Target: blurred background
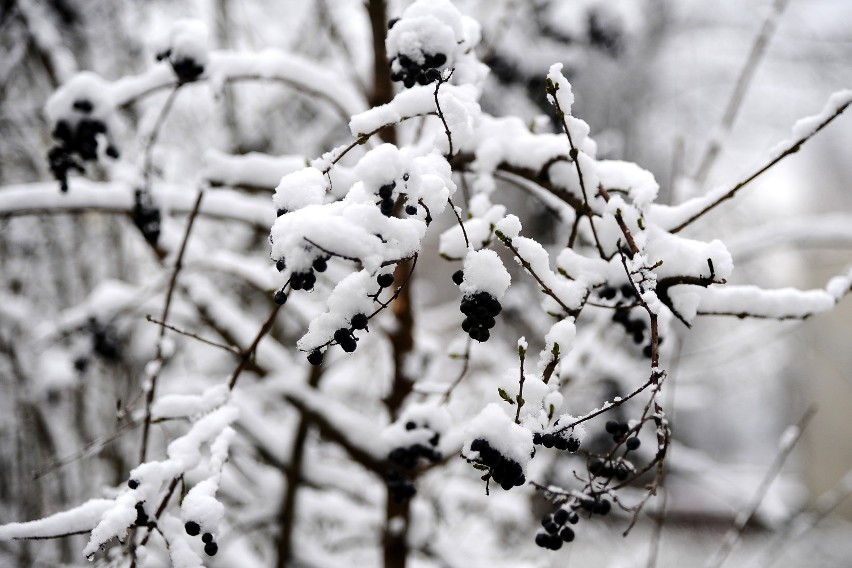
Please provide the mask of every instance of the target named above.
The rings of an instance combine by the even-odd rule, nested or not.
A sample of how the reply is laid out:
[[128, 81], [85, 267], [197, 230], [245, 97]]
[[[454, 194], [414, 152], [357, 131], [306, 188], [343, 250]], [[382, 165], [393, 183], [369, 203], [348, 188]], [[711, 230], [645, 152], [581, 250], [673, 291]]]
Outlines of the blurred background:
[[[719, 185], [731, 185], [764, 163], [769, 148], [788, 137], [795, 120], [819, 112], [832, 92], [852, 86], [852, 3], [845, 0], [532, 0], [456, 0], [457, 8], [481, 22], [483, 41], [477, 54], [492, 70], [482, 100], [483, 109], [495, 115], [515, 114], [544, 129], [551, 128], [543, 85], [549, 65], [561, 60], [576, 95], [574, 114], [589, 123], [601, 157], [634, 161], [654, 173], [661, 187], [661, 202], [676, 203]], [[818, 411], [759, 511], [757, 527], [729, 564], [756, 566], [798, 513], [827, 502], [838, 507], [795, 545], [778, 566], [848, 566], [852, 553], [852, 500], [841, 498], [852, 489], [852, 308], [848, 299], [833, 311], [803, 322], [707, 318], [688, 332], [678, 324], [663, 363], [670, 371], [672, 420], [678, 443], [672, 450], [671, 467], [678, 471], [666, 486], [668, 515], [658, 565], [682, 565], [683, 559], [707, 558], [777, 457], [781, 433], [815, 404]], [[88, 444], [110, 434], [113, 425], [90, 418], [133, 396], [133, 381], [150, 355], [152, 333], [79, 327], [73, 333], [56, 324], [57, 344], [36, 342], [28, 360], [14, 340], [15, 336], [45, 337], [27, 323], [28, 309], [49, 322], [65, 321], [104, 279], [137, 280], [152, 263], [126, 233], [127, 219], [96, 214], [6, 216], [0, 211], [0, 321], [4, 330], [0, 360], [0, 520], [25, 520], [85, 499], [93, 482], [119, 483], [132, 462], [119, 445]], [[164, 1], [4, 0], [0, 8], [0, 190], [51, 181], [45, 156], [52, 140], [43, 109], [49, 95], [79, 70], [92, 70], [110, 80], [143, 72], [153, 64], [152, 39], [178, 17], [194, 17], [208, 22], [217, 48], [254, 51], [273, 47], [297, 53], [365, 88], [372, 82], [371, 34], [366, 10], [359, 0], [270, 1], [224, 0]], [[735, 256], [735, 282], [769, 287], [819, 288], [849, 267], [852, 256], [852, 117], [844, 116], [742, 193], [685, 232], [699, 239], [721, 238]], [[333, 109], [296, 90], [266, 83], [238, 83], [217, 91], [193, 85], [194, 96], [178, 100], [155, 153], [157, 171], [172, 183], [195, 184], [206, 166], [205, 150], [314, 157], [350, 138], [346, 124]], [[618, 525], [606, 526], [551, 565], [596, 558], [607, 566], [643, 566], [656, 530], [652, 519], [622, 541]], [[88, 176], [103, 181], [141, 158], [141, 133], [149, 131], [165, 96], [163, 92], [122, 111], [121, 163], [112, 170], [95, 168]], [[546, 215], [516, 196], [504, 200], [547, 228]], [[424, 289], [424, 303], [438, 306], [448, 294], [444, 284]], [[234, 239], [247, 248], [263, 246], [263, 236], [236, 231]], [[743, 93], [725, 125], [726, 108], [739, 86]], [[57, 558], [74, 557], [76, 544], [60, 544]], [[409, 2], [390, 1], [387, 15], [398, 15]], [[836, 500], [818, 501], [834, 488]], [[26, 382], [39, 368], [37, 386]], [[57, 423], [76, 431], [59, 434]]]

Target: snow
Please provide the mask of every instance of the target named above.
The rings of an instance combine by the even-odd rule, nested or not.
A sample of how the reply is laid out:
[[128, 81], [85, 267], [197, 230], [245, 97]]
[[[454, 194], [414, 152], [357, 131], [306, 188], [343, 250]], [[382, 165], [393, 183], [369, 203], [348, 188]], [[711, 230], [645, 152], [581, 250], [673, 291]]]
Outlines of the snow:
[[823, 290], [799, 290], [792, 288], [775, 289], [769, 290], [750, 285], [728, 286], [712, 286], [702, 293], [698, 309], [700, 313], [712, 314], [717, 313], [742, 314], [779, 319], [804, 317], [833, 309], [836, 301], [833, 295]]
[[509, 214], [495, 224], [495, 231], [499, 232], [511, 241], [519, 236], [522, 226], [518, 217], [512, 214]]
[[208, 61], [209, 43], [209, 30], [204, 22], [194, 19], [180, 19], [173, 23], [167, 34], [155, 40], [152, 46], [159, 56], [163, 55], [175, 64], [188, 59], [203, 67]]
[[826, 291], [837, 301], [852, 290], [852, 268], [844, 275], [836, 276], [829, 281], [826, 287]]
[[[400, 18], [388, 32], [385, 43], [388, 57], [392, 58], [402, 54], [419, 63], [424, 62], [423, 53], [433, 55], [441, 53], [447, 57], [447, 61], [442, 67], [454, 69], [454, 82], [458, 84], [473, 84], [478, 86], [483, 80], [488, 71], [486, 67], [478, 61], [473, 50], [481, 40], [481, 30], [478, 22], [472, 18], [462, 15], [449, 0], [417, 0], [405, 9]], [[398, 60], [393, 62], [392, 70], [399, 70]]]
[[[118, 181], [98, 182], [82, 178], [71, 178], [70, 191], [57, 199], [57, 182], [42, 182], [5, 186], [0, 192], [0, 213], [12, 215], [20, 215], [44, 212], [64, 213], [92, 209], [113, 212], [132, 212], [135, 188], [130, 184]], [[254, 198], [238, 192], [224, 189], [206, 192], [199, 213], [216, 218], [240, 221], [260, 227], [269, 227], [276, 213], [269, 205], [268, 198]], [[187, 214], [193, 209], [197, 194], [187, 191], [185, 186], [176, 184], [156, 183], [154, 187], [154, 200], [157, 205], [175, 214]]]
[[304, 208], [310, 205], [322, 205], [328, 186], [326, 178], [320, 171], [312, 167], [306, 167], [292, 172], [283, 176], [277, 186], [273, 198], [273, 204], [278, 209], [283, 209], [289, 212]]
[[226, 384], [220, 384], [207, 389], [199, 395], [189, 395], [173, 394], [163, 395], [157, 398], [152, 406], [152, 419], [169, 419], [190, 417], [209, 412], [225, 404], [229, 398], [230, 392]]
[[563, 63], [554, 63], [550, 68], [547, 77], [550, 84], [552, 84], [555, 93], [548, 93], [548, 99], [552, 104], [557, 105], [566, 116], [570, 116], [575, 98], [570, 84], [562, 73]]
[[304, 157], [295, 155], [283, 156], [272, 156], [254, 151], [243, 155], [230, 155], [210, 148], [204, 155], [205, 165], [201, 173], [202, 177], [215, 185], [244, 186], [266, 188], [273, 188], [280, 182], [282, 177], [307, 166], [307, 161]]
[[465, 257], [464, 266], [464, 279], [459, 288], [465, 296], [471, 295], [481, 291], [487, 292], [496, 299], [501, 299], [509, 287], [511, 280], [510, 276], [496, 252], [489, 249], [484, 249], [477, 251], [469, 251]]
[[[531, 431], [513, 422], [503, 409], [509, 405], [496, 403], [490, 403], [472, 420], [466, 430], [466, 442], [463, 451], [464, 455], [472, 456], [477, 454], [470, 450], [470, 443], [474, 440], [480, 438], [487, 440], [490, 446], [500, 452], [501, 455], [518, 463], [525, 469], [534, 450]], [[510, 407], [514, 411], [514, 406]]]
[[462, 259], [467, 253], [467, 246], [464, 239], [466, 235], [471, 247], [475, 250], [483, 248], [491, 241], [493, 229], [498, 222], [502, 220], [506, 213], [505, 206], [498, 204], [492, 205], [486, 194], [477, 194], [471, 199], [469, 212], [470, 218], [463, 221], [464, 231], [457, 223], [442, 233], [439, 244], [439, 251], [442, 256], [451, 259]]
[[169, 555], [172, 568], [204, 568], [204, 563], [198, 553], [193, 550], [192, 542], [185, 532], [183, 524], [178, 518], [173, 515], [166, 513], [158, 521], [158, 527], [163, 534], [168, 543]]
[[434, 97], [434, 88], [429, 86], [421, 86], [417, 85], [407, 90], [398, 93], [391, 102], [370, 109], [353, 116], [349, 123], [350, 132], [357, 137], [373, 132], [387, 125], [391, 125], [416, 116], [421, 116], [435, 112]]
[[659, 186], [652, 173], [642, 168], [635, 163], [615, 160], [599, 160], [597, 164], [597, 174], [601, 183], [607, 190], [618, 189], [627, 190], [631, 201], [638, 209], [643, 210], [656, 200], [659, 190]]
[[711, 276], [708, 260], [712, 260], [715, 280], [723, 280], [729, 278], [733, 270], [733, 262], [730, 254], [724, 244], [718, 240], [714, 240], [709, 243], [684, 238], [679, 236], [675, 236], [656, 227], [652, 226], [647, 229], [648, 236], [646, 248], [646, 254], [651, 265], [662, 260], [662, 265], [655, 269], [658, 280], [671, 277], [688, 276], [708, 278]]
[[76, 507], [33, 521], [0, 525], [0, 540], [7, 540], [38, 537], [47, 537], [90, 530], [97, 525], [102, 515], [112, 508], [115, 502], [111, 499], [91, 499]]
[[553, 325], [545, 336], [545, 346], [542, 352], [542, 359], [544, 359], [550, 354], [558, 348], [558, 352], [562, 355], [566, 354], [570, 349], [576, 335], [576, 326], [573, 318], [566, 318], [559, 321]]

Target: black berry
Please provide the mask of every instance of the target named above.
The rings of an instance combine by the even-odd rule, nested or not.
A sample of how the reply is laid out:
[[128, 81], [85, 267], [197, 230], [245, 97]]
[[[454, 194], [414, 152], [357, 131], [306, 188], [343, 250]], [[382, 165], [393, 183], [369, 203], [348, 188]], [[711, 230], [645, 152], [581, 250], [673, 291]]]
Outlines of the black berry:
[[[200, 532], [200, 526], [197, 522], [193, 521], [188, 521], [185, 525], [185, 529], [186, 533], [190, 536], [197, 536]], [[209, 534], [208, 532], [204, 534]]]
[[453, 273], [452, 278], [453, 282], [457, 285], [461, 285], [464, 279], [464, 274], [463, 270], [457, 270], [457, 271]]
[[218, 545], [214, 542], [208, 542], [204, 547], [204, 552], [209, 556], [215, 556], [218, 551]]
[[134, 479], [130, 479], [127, 483], [128, 487], [132, 490], [134, 490], [139, 487], [139, 483], [138, 481]]
[[641, 443], [638, 437], [632, 437], [626, 440], [626, 447], [627, 449], [632, 451], [637, 449], [640, 447]]
[[361, 330], [366, 328], [368, 324], [368, 317], [362, 313], [358, 313], [351, 317], [350, 323], [353, 329]]
[[392, 285], [394, 281], [394, 277], [392, 273], [384, 273], [377, 276], [377, 281], [378, 285], [382, 288], [386, 288]]
[[276, 304], [281, 305], [285, 304], [288, 298], [286, 294], [283, 289], [278, 289], [274, 294], [273, 299]]
[[212, 534], [208, 532], [209, 533], [204, 533], [202, 536], [202, 542], [207, 543], [209, 543], [213, 542], [213, 536]]
[[412, 205], [408, 205], [405, 207], [405, 211], [407, 215], [412, 216], [417, 214], [417, 208]]
[[308, 354], [307, 359], [310, 364], [316, 366], [321, 364], [323, 360], [323, 353], [319, 349], [315, 349]]
[[320, 272], [325, 272], [327, 268], [327, 262], [325, 258], [320, 257], [313, 261], [312, 265], [315, 271]]

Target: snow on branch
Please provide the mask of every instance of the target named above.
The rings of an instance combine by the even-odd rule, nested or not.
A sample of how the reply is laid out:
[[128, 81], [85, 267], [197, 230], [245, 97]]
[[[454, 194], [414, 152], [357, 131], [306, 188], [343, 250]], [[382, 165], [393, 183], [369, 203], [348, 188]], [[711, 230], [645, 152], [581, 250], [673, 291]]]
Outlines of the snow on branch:
[[[336, 71], [321, 68], [311, 62], [293, 54], [277, 49], [270, 48], [257, 53], [245, 52], [211, 51], [201, 79], [208, 78], [214, 89], [220, 89], [226, 82], [260, 80], [279, 81], [311, 96], [324, 100], [330, 104], [340, 116], [347, 118], [367, 108], [367, 102], [355, 86], [350, 84]], [[110, 85], [110, 94], [115, 107], [126, 106], [154, 92], [174, 87], [177, 82], [174, 71], [164, 64], [160, 64], [139, 75], [121, 78]]]
[[98, 523], [104, 513], [114, 505], [114, 499], [92, 499], [76, 507], [33, 521], [0, 525], [0, 540], [25, 539], [44, 539], [57, 538], [74, 534], [81, 534], [92, 530]]
[[[42, 182], [6, 186], [0, 190], [0, 218], [24, 215], [45, 214], [57, 214], [87, 211], [102, 211], [112, 213], [128, 213], [133, 212], [135, 188], [129, 184], [118, 181], [97, 182], [82, 178], [74, 178], [71, 183], [74, 190], [58, 197], [55, 182]], [[267, 227], [275, 216], [266, 199], [253, 198], [232, 190], [220, 189], [208, 192], [198, 214], [218, 219], [239, 221], [260, 227]], [[154, 194], [158, 204], [166, 210], [180, 214], [187, 214], [192, 211], [195, 199], [195, 193], [186, 191], [186, 187], [173, 184], [164, 183], [155, 185]]]
[[848, 89], [833, 93], [820, 113], [798, 120], [793, 127], [791, 139], [780, 142], [770, 150], [762, 166], [732, 187], [720, 186], [700, 197], [694, 198], [675, 206], [654, 206], [649, 213], [652, 220], [673, 233], [677, 233], [725, 201], [734, 197], [738, 191], [788, 156], [799, 151], [802, 145], [842, 114], [852, 103], [852, 90]]
[[813, 315], [831, 310], [839, 299], [826, 290], [800, 290], [792, 288], [774, 289], [765, 289], [750, 285], [734, 286], [712, 286], [700, 293], [700, 301], [696, 315], [725, 315], [741, 317], [765, 318], [778, 320], [807, 318]]
[[205, 165], [200, 175], [213, 186], [218, 186], [222, 185], [264, 190], [268, 191], [277, 186], [283, 176], [307, 166], [309, 162], [302, 156], [295, 155], [279, 156], [272, 156], [257, 152], [252, 152], [242, 155], [230, 155], [210, 148], [204, 155]]

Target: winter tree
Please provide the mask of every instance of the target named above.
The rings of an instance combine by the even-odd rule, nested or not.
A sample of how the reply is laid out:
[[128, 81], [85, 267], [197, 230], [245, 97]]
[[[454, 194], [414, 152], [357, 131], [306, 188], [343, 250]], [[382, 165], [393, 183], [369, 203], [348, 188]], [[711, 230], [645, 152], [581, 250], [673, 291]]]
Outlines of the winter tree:
[[[349, 1], [90, 5], [82, 2], [17, 0], [1, 7], [5, 77], [0, 207], [2, 256], [0, 338], [3, 414], [0, 557], [7, 566], [81, 565], [186, 568], [202, 566], [564, 566], [570, 556], [622, 566], [654, 566], [668, 558], [715, 566], [745, 560], [771, 566], [852, 491], [849, 474], [811, 507], [801, 496], [801, 476], [781, 474], [816, 410], [793, 405], [780, 381], [768, 385], [755, 374], [780, 375], [791, 360], [784, 334], [841, 306], [852, 285], [848, 263], [817, 287], [772, 286], [762, 271], [786, 275], [797, 271], [797, 257], [740, 269], [740, 259], [766, 258], [771, 247], [800, 240], [825, 248], [852, 245], [850, 217], [839, 198], [832, 214], [772, 217], [784, 204], [757, 186], [842, 123], [852, 100], [848, 72], [823, 95], [823, 101], [756, 152], [738, 147], [736, 125], [790, 2], [778, 0], [747, 9], [763, 22], [740, 30], [730, 50], [737, 67], [683, 133], [658, 103], [661, 60], [709, 9], [657, 0], [605, 2]], [[720, 527], [698, 546], [662, 541], [669, 523]], [[740, 555], [746, 530], [772, 528]], [[743, 7], [726, 1], [715, 18], [741, 17]], [[662, 146], [679, 148], [674, 167], [662, 163]]]

